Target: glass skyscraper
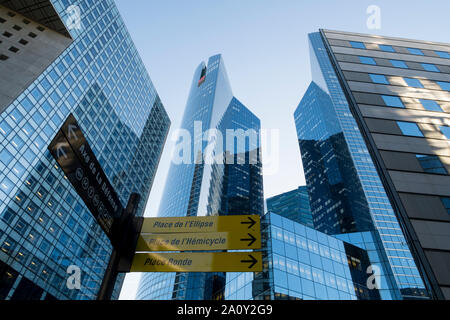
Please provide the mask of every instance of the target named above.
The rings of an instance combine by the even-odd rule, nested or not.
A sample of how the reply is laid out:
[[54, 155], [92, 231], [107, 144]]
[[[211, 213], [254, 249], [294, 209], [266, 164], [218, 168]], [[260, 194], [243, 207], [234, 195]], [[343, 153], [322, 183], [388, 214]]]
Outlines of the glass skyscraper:
[[[224, 63], [220, 54], [209, 58], [208, 64], [201, 63], [195, 71], [190, 93], [181, 126], [186, 134], [181, 135], [179, 143], [189, 141], [185, 145], [192, 150], [183, 150], [183, 155], [186, 161], [182, 163], [172, 163], [168, 176], [158, 215], [162, 217], [179, 216], [238, 215], [262, 215], [264, 208], [261, 160], [260, 155], [260, 120], [232, 95]], [[205, 300], [223, 297], [225, 275], [220, 273], [160, 273], [143, 274], [138, 292], [137, 298], [143, 300], [167, 300], [171, 299], [188, 300]], [[216, 151], [215, 156], [222, 156], [209, 163], [202, 160], [210, 141], [214, 141], [216, 146], [222, 144], [224, 149]], [[216, 134], [214, 139], [208, 132], [212, 128], [221, 135]], [[194, 137], [192, 142], [190, 137]]]
[[267, 211], [283, 216], [312, 228], [314, 227], [311, 211], [309, 199], [309, 194], [307, 186], [301, 186], [297, 189], [266, 199], [267, 207]]
[[[142, 200], [137, 214], [142, 216], [170, 125], [170, 121], [113, 1], [109, 0], [82, 0], [76, 1], [56, 0], [51, 2], [63, 21], [68, 19], [66, 9], [72, 5], [78, 6], [81, 13], [81, 29], [70, 30], [74, 42], [0, 115], [0, 299], [24, 300], [29, 299], [96, 299], [112, 248], [110, 242], [46, 148], [69, 114], [73, 113], [97, 158], [118, 195], [122, 205], [126, 206], [131, 192], [140, 193]], [[69, 276], [67, 269], [71, 264], [81, 269], [81, 290], [70, 290], [66, 283]], [[113, 297], [118, 297], [123, 277], [119, 277]]]
[[[381, 277], [381, 287], [379, 291], [382, 299], [410, 299], [431, 297], [430, 292], [426, 288], [427, 279], [420, 273], [411, 251], [411, 242], [405, 237], [404, 228], [398, 213], [392, 205], [384, 184], [371, 155], [372, 154], [356, 121], [347, 90], [343, 89], [343, 81], [340, 77], [326, 41], [325, 33], [309, 34], [313, 80], [295, 113], [295, 120], [311, 202], [311, 207], [315, 229], [368, 250], [370, 260], [372, 264], [380, 267]], [[361, 65], [352, 68], [352, 72], [366, 70], [364, 64], [372, 59], [361, 53]], [[349, 58], [342, 58], [341, 67], [350, 62]], [[365, 243], [369, 234], [372, 245]], [[345, 42], [343, 40], [336, 40], [335, 45]], [[343, 57], [343, 52], [335, 53], [339, 57]], [[357, 236], [364, 241], [356, 241]]]
[[227, 273], [225, 296], [225, 300], [377, 300], [381, 299], [379, 290], [375, 289], [370, 290], [367, 286], [368, 275], [366, 271], [371, 263], [368, 252], [359, 245], [354, 245], [308, 227], [292, 219], [273, 213], [267, 212], [262, 219], [263, 249], [263, 273]]

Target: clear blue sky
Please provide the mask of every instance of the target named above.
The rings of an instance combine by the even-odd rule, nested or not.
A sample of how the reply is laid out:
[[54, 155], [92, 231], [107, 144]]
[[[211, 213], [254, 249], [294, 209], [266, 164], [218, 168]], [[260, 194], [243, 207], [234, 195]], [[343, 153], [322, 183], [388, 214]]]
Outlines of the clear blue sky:
[[[200, 62], [217, 53], [223, 54], [234, 95], [261, 119], [263, 128], [281, 129], [280, 168], [276, 174], [264, 177], [265, 196], [269, 197], [295, 188], [305, 183], [293, 117], [293, 113], [311, 80], [307, 34], [321, 28], [450, 43], [449, 0], [412, 1], [402, 0], [339, 0], [155, 0], [115, 0], [172, 122], [172, 131], [180, 125], [194, 70]], [[164, 152], [150, 197], [146, 215], [154, 216], [157, 212], [170, 162], [170, 156], [173, 145], [169, 139]], [[369, 30], [366, 25], [367, 17], [366, 10], [369, 5], [378, 5], [381, 9], [381, 30]], [[128, 275], [121, 295], [121, 299], [133, 299], [140, 275]]]

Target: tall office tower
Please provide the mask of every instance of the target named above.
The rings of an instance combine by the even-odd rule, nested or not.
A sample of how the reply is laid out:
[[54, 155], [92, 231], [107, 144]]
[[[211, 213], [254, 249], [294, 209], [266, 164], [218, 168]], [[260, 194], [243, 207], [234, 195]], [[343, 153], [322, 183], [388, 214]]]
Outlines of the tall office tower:
[[340, 235], [366, 230], [375, 230], [382, 250], [387, 254], [386, 272], [390, 265], [396, 283], [404, 298], [413, 298], [422, 293], [436, 299], [450, 298], [449, 287], [450, 251], [450, 219], [449, 212], [450, 180], [448, 176], [450, 149], [448, 144], [450, 125], [450, 93], [450, 45], [430, 42], [322, 30], [310, 36], [313, 81], [295, 114], [298, 136], [311, 198], [311, 206], [316, 228], [329, 234]]
[[[76, 5], [81, 15], [81, 29], [70, 30], [73, 42], [0, 116], [0, 299], [22, 300], [27, 299], [96, 299], [112, 248], [110, 242], [47, 149], [50, 143], [70, 113], [74, 115], [119, 198], [122, 205], [126, 206], [131, 193], [136, 192], [143, 197], [137, 214], [142, 216], [169, 128], [170, 121], [113, 1], [109, 0], [51, 1], [57, 13], [67, 22], [67, 7]], [[67, 285], [69, 266], [77, 266], [81, 272], [81, 286], [79, 290]], [[122, 277], [117, 283], [113, 297], [118, 298]], [[36, 41], [43, 36], [38, 29]], [[30, 1], [13, 1], [17, 3], [26, 3]], [[17, 22], [20, 28], [26, 23]]]
[[309, 197], [308, 188], [305, 186], [301, 186], [297, 189], [266, 199], [267, 207], [267, 211], [273, 213], [283, 216], [297, 222], [305, 225], [312, 228], [314, 227], [309, 201]]
[[[260, 120], [232, 95], [224, 63], [220, 54], [209, 58], [208, 65], [201, 63], [195, 72], [181, 127], [185, 132], [180, 139], [180, 145], [184, 145], [183, 156], [186, 160], [181, 163], [172, 163], [168, 176], [158, 215], [162, 217], [178, 216], [239, 215], [247, 214], [262, 215], [264, 206], [260, 151]], [[143, 274], [137, 298], [144, 300], [165, 300], [172, 299], [205, 300], [222, 297], [225, 280], [223, 274], [187, 273]], [[205, 153], [212, 141], [216, 141], [216, 146], [223, 144], [223, 149], [217, 148], [214, 154], [217, 158], [212, 161], [203, 161]], [[215, 133], [210, 132], [213, 128]]]
[[49, 0], [45, 1], [31, 0], [24, 1], [0, 0], [0, 114], [71, 44], [72, 39], [65, 25]]

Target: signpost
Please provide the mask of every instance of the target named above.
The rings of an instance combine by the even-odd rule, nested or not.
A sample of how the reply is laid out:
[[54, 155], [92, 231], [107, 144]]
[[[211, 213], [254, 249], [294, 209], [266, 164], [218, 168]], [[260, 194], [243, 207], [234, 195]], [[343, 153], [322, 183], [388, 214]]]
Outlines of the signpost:
[[262, 271], [262, 256], [261, 252], [206, 252], [193, 252], [189, 253], [142, 253], [136, 254], [131, 268], [131, 272], [253, 272]]
[[137, 242], [136, 252], [130, 272], [262, 272], [262, 252], [190, 252], [172, 253], [176, 251], [205, 251], [261, 249], [260, 216], [209, 216], [206, 217], [145, 218], [142, 224], [141, 233]]
[[48, 149], [58, 163], [65, 174], [108, 237], [109, 237], [114, 244], [113, 233], [113, 229], [114, 221], [119, 218], [124, 210], [114, 189], [110, 183], [91, 149], [76, 120], [71, 113], [49, 146]]
[[[131, 194], [126, 210], [122, 206], [120, 200], [101, 167], [74, 117], [71, 113], [47, 149], [51, 153], [92, 214], [111, 241], [114, 248], [98, 295], [99, 300], [110, 299], [119, 272], [262, 272], [262, 253], [248, 251], [261, 248], [260, 216], [223, 216], [156, 218], [135, 218], [140, 198], [139, 194]], [[222, 252], [225, 250], [247, 250], [244, 252]]]

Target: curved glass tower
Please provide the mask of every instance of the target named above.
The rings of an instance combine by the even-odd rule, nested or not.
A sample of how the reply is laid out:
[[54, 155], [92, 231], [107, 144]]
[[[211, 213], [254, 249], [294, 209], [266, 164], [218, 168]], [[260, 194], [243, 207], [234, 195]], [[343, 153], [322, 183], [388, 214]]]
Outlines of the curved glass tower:
[[[184, 132], [179, 142], [187, 146], [189, 150], [183, 149], [183, 164], [172, 163], [168, 176], [158, 215], [159, 217], [246, 214], [262, 214], [264, 208], [260, 150], [260, 120], [241, 103], [233, 97], [222, 57], [218, 55], [209, 58], [208, 65], [201, 63], [195, 72], [181, 127]], [[165, 300], [169, 299], [192, 300], [206, 300], [223, 295], [225, 280], [224, 274], [186, 273], [149, 273], [142, 276], [137, 298], [143, 300]], [[208, 163], [204, 160], [204, 153], [212, 140], [216, 146], [222, 144], [223, 156]], [[226, 144], [231, 141], [240, 141], [245, 143]], [[213, 138], [210, 129], [217, 130]]]

